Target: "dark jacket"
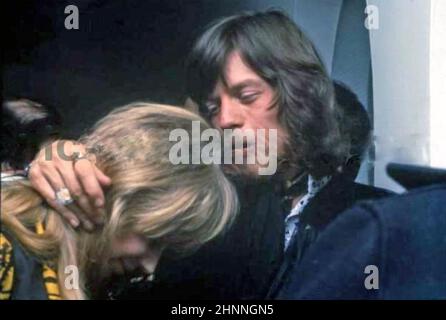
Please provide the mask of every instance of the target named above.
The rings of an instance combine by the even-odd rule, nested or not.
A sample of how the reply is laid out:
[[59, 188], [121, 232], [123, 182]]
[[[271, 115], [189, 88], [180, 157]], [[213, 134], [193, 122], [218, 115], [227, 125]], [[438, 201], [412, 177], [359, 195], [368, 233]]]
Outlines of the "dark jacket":
[[45, 270], [40, 262], [24, 248], [22, 244], [4, 228], [0, 228], [0, 300], [4, 300], [8, 299], [15, 300], [37, 300], [60, 299], [59, 288], [53, 285], [58, 282], [55, 276], [55, 272], [50, 274], [43, 271]]
[[[290, 270], [288, 279], [275, 297], [279, 299], [446, 299], [446, 185], [426, 187], [403, 195], [377, 201], [365, 202], [345, 212], [332, 224], [327, 229], [312, 246], [299, 264]], [[377, 287], [367, 289], [365, 283], [372, 273], [379, 276], [373, 281]], [[378, 271], [365, 271], [368, 265], [376, 266]]]
[[282, 263], [272, 283], [267, 296], [269, 299], [274, 298], [286, 283], [308, 249], [317, 239], [320, 233], [338, 217], [343, 212], [352, 206], [358, 201], [385, 197], [391, 195], [389, 191], [357, 183], [342, 175], [337, 175], [311, 200], [300, 215], [299, 222], [299, 229], [296, 237], [292, 239], [286, 252], [283, 257]]
[[[207, 244], [190, 257], [179, 259], [162, 258], [156, 273], [156, 283], [148, 290], [138, 290], [136, 294], [128, 291], [124, 298], [149, 299], [260, 299], [265, 297], [276, 274], [284, 260], [284, 217], [285, 213], [281, 205], [281, 199], [274, 191], [270, 183], [250, 184], [236, 182], [241, 204], [241, 211], [231, 229], [223, 236]], [[353, 205], [356, 200], [368, 199], [387, 195], [385, 191], [355, 183], [339, 177], [333, 179], [311, 202], [303, 213], [303, 220], [319, 229], [323, 228], [341, 212]]]
[[282, 250], [283, 228], [283, 222], [280, 212], [280, 201], [268, 183], [246, 185], [238, 181], [237, 186], [240, 199], [241, 209], [236, 221], [227, 233], [199, 249], [196, 253], [189, 257], [181, 259], [162, 258], [157, 271], [157, 283], [150, 294], [150, 298], [161, 299], [249, 299], [259, 297], [259, 292], [265, 292], [268, 288], [269, 282], [279, 265]]

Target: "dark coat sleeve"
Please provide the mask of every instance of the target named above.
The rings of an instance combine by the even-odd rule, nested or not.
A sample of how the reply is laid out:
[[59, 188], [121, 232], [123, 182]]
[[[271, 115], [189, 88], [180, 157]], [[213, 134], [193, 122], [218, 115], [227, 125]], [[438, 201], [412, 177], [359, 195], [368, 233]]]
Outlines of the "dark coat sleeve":
[[[308, 251], [299, 265], [294, 268], [289, 279], [278, 295], [277, 299], [431, 299], [446, 298], [446, 186], [433, 186], [402, 195], [374, 202], [363, 202], [339, 216], [321, 235]], [[366, 289], [365, 281], [369, 274], [364, 273], [367, 265], [375, 265], [378, 269], [379, 289]]]

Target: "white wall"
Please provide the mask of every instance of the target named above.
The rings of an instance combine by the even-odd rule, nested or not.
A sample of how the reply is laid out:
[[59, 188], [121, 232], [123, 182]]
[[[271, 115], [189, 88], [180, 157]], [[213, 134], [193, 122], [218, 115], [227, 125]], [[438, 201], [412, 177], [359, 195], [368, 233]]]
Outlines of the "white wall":
[[432, 166], [446, 168], [446, 0], [432, 0], [431, 9], [431, 33], [430, 37], [431, 41], [430, 47], [431, 49], [430, 60], [431, 86], [430, 90], [431, 96], [431, 129], [430, 133], [431, 139], [430, 143], [431, 157], [430, 161]]
[[338, 24], [343, 2], [343, 0], [320, 0], [316, 1], [312, 0], [296, 0], [293, 16], [295, 21], [314, 43], [329, 74], [332, 72], [333, 57], [335, 52], [335, 46]]
[[430, 165], [430, 89], [429, 85], [430, 55], [430, 1], [424, 0], [368, 0], [368, 4], [377, 6], [379, 10], [379, 30], [370, 30], [371, 57], [373, 74], [374, 120], [376, 144], [375, 185], [401, 191], [401, 188], [386, 175], [385, 166], [390, 161], [412, 164]]

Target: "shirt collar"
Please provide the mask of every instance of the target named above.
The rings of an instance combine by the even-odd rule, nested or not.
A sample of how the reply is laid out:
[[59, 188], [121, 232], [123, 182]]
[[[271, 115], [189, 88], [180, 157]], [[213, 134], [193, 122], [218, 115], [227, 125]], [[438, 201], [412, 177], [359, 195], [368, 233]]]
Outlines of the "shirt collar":
[[293, 217], [297, 217], [305, 208], [312, 198], [326, 186], [330, 180], [331, 180], [332, 176], [325, 176], [319, 179], [315, 179], [313, 176], [309, 175], [307, 185], [307, 191], [306, 193], [291, 210], [291, 211], [288, 215], [285, 220], [287, 222]]

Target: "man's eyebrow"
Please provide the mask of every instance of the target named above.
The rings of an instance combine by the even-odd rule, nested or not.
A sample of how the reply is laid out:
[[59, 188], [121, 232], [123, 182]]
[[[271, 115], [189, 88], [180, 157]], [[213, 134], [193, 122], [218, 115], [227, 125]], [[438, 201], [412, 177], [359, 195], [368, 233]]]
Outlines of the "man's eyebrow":
[[[260, 88], [262, 85], [261, 81], [254, 79], [247, 79], [240, 82], [230, 86], [228, 86], [228, 91], [232, 94], [238, 93], [239, 92], [246, 87], [251, 86], [256, 88]], [[214, 93], [213, 93], [208, 96], [207, 101], [209, 102], [213, 102], [218, 101], [219, 97], [214, 95]]]
[[228, 87], [229, 91], [233, 93], [241, 91], [243, 88], [251, 86], [257, 88], [261, 87], [261, 85], [262, 85], [260, 81], [253, 79], [248, 79], [246, 80], [245, 80], [235, 84]]

